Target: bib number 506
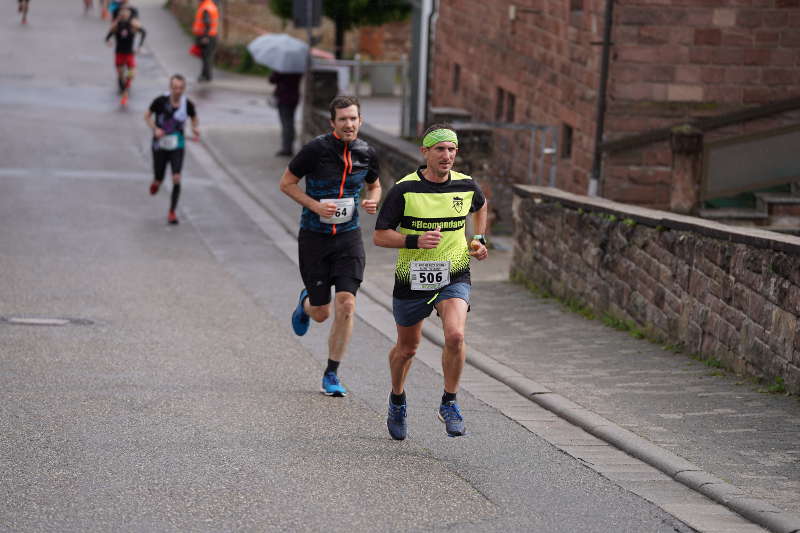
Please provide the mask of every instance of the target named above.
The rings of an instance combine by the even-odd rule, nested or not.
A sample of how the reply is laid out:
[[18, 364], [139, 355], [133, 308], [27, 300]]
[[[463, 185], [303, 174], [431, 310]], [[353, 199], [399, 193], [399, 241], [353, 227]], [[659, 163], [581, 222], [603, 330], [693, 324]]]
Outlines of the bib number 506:
[[434, 284], [434, 283], [438, 284], [443, 281], [443, 272], [419, 272], [419, 280], [421, 283]]

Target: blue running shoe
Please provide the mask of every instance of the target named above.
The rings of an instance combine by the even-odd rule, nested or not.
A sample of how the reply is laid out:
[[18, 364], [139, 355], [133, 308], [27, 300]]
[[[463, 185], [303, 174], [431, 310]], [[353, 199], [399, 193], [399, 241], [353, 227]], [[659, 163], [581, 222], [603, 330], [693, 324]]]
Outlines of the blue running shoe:
[[395, 405], [390, 400], [388, 405], [387, 426], [389, 432], [392, 438], [396, 440], [404, 440], [407, 436], [407, 426], [406, 415], [407, 406], [405, 403], [401, 405]]
[[343, 397], [347, 395], [347, 390], [342, 385], [336, 373], [328, 372], [324, 374], [322, 379], [321, 392], [328, 396]]
[[308, 331], [310, 323], [310, 316], [304, 311], [303, 302], [308, 295], [307, 291], [304, 287], [301, 292], [297, 306], [293, 312], [291, 320], [293, 329], [296, 335], [303, 336]]
[[452, 437], [461, 436], [465, 434], [465, 427], [463, 417], [460, 411], [459, 405], [454, 401], [449, 401], [451, 402], [442, 403], [439, 408], [438, 415], [439, 420], [445, 424], [447, 434]]

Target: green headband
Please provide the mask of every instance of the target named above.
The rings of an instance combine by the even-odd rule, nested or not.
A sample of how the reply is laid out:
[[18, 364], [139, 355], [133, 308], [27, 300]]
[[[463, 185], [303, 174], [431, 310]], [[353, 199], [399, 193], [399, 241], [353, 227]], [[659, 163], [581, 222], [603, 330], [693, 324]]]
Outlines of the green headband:
[[453, 142], [458, 147], [458, 140], [456, 132], [450, 129], [438, 129], [432, 131], [425, 136], [422, 143], [424, 147], [429, 148], [440, 142]]

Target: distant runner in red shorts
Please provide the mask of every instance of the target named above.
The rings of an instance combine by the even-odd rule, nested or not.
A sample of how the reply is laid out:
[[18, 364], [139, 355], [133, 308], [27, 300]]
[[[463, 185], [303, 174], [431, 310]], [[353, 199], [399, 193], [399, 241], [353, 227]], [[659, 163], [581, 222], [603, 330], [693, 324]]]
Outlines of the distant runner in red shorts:
[[113, 36], [116, 42], [115, 55], [115, 64], [117, 71], [119, 92], [121, 96], [121, 106], [127, 105], [130, 86], [135, 75], [136, 64], [135, 60], [134, 41], [136, 33], [141, 33], [139, 45], [140, 50], [146, 36], [146, 31], [141, 25], [138, 19], [133, 18], [129, 8], [123, 7], [119, 12], [118, 18], [113, 23], [106, 37], [106, 42], [110, 44], [110, 40]]

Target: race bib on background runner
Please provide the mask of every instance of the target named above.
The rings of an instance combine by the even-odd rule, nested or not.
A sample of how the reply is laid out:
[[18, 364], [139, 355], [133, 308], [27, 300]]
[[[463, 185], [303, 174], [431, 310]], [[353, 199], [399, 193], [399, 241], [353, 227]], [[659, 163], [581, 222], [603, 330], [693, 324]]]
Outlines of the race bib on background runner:
[[158, 145], [159, 149], [164, 150], [176, 150], [179, 145], [179, 138], [177, 133], [164, 135], [158, 139]]
[[450, 284], [450, 261], [410, 261], [410, 272], [411, 290], [435, 290]]
[[321, 222], [329, 224], [340, 224], [350, 221], [353, 217], [355, 206], [354, 198], [350, 197], [351, 198], [329, 199], [323, 199], [319, 202], [326, 203], [332, 203], [336, 205], [336, 211], [332, 217], [320, 217]]

